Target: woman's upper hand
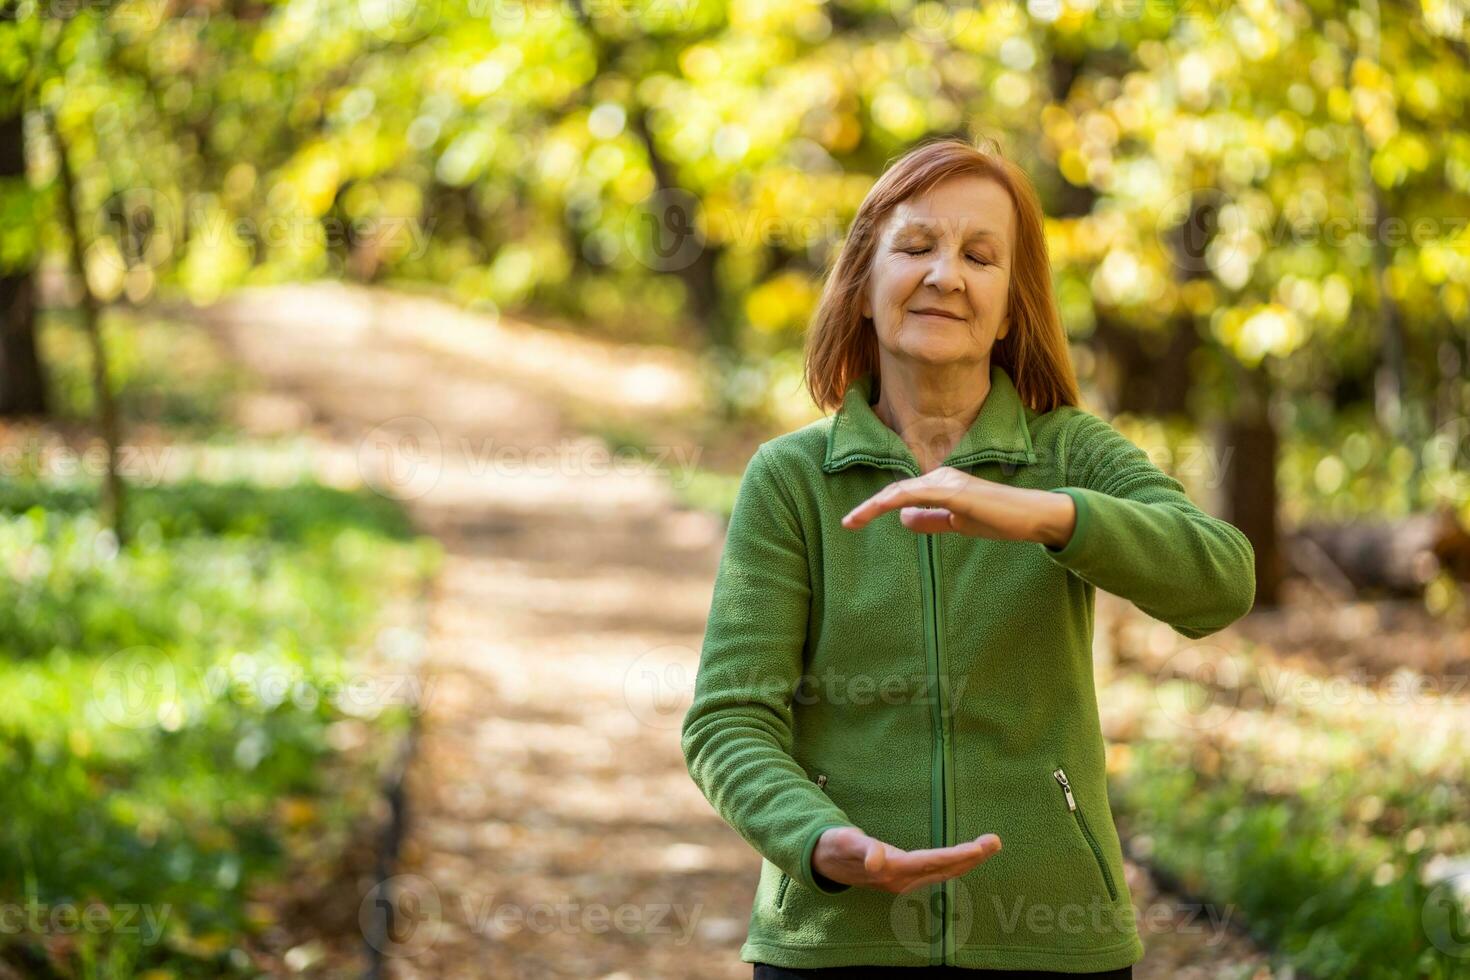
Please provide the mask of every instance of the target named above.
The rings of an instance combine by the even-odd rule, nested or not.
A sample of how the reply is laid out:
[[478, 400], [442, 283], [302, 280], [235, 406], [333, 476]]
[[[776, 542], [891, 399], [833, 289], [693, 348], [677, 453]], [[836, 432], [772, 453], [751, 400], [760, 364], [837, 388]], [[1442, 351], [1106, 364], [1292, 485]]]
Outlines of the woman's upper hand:
[[815, 871], [833, 881], [844, 884], [868, 887], [896, 893], [904, 893], [937, 882], [965, 874], [1001, 850], [1000, 838], [994, 834], [985, 834], [975, 840], [949, 847], [906, 851], [868, 836], [855, 826], [830, 828], [822, 834], [813, 852], [812, 863]]
[[879, 515], [898, 508], [903, 526], [920, 533], [953, 532], [990, 539], [1040, 542], [1059, 549], [1068, 544], [1076, 523], [1075, 503], [1068, 494], [1014, 487], [969, 474], [954, 467], [942, 466], [920, 476], [893, 482], [857, 506], [842, 519], [844, 528], [859, 530]]

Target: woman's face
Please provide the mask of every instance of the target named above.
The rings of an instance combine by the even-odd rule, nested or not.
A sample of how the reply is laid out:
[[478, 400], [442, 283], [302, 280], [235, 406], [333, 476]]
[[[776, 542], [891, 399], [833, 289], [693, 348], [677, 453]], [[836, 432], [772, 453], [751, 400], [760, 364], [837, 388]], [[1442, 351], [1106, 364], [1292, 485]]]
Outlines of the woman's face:
[[935, 365], [986, 361], [995, 342], [1007, 334], [1010, 327], [1008, 299], [1015, 230], [1014, 206], [1002, 185], [987, 177], [966, 175], [942, 181], [922, 195], [899, 204], [881, 227], [863, 305], [863, 314], [873, 319], [880, 348], [890, 356]]

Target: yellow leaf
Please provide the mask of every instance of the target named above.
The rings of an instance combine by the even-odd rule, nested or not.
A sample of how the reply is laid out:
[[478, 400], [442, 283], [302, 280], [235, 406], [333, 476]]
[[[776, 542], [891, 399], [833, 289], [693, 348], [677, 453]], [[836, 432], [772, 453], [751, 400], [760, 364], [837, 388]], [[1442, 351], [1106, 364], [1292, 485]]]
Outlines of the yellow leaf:
[[298, 828], [315, 822], [318, 818], [319, 810], [314, 801], [291, 796], [278, 802], [278, 816], [289, 827]]

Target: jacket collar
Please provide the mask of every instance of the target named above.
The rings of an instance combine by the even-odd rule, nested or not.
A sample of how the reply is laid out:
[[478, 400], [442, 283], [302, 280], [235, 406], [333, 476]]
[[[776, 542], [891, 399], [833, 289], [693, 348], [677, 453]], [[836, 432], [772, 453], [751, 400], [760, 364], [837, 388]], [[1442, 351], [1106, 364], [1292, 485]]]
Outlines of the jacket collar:
[[[823, 471], [830, 474], [859, 463], [905, 470], [917, 474], [918, 466], [913, 454], [900, 436], [878, 417], [869, 403], [873, 379], [871, 374], [863, 374], [851, 382], [830, 426]], [[993, 361], [990, 367], [990, 389], [973, 423], [942, 464], [960, 467], [982, 462], [1035, 463], [1037, 458], [1030, 438], [1026, 409], [1008, 373]]]

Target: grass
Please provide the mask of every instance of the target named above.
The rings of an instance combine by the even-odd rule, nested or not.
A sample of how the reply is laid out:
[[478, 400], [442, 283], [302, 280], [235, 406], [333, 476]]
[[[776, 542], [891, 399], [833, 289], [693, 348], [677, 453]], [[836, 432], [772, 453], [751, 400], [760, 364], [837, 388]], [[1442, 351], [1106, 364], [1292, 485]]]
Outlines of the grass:
[[[253, 930], [247, 911], [251, 886], [288, 870], [287, 833], [308, 830], [329, 850], [365, 811], [375, 763], [365, 759], [356, 775], [335, 768], [334, 725], [370, 722], [374, 753], [388, 750], [407, 723], [409, 706], [390, 702], [391, 688], [366, 666], [386, 598], [411, 592], [434, 564], [435, 547], [409, 538], [400, 516], [363, 497], [310, 485], [269, 490], [189, 484], [135, 492], [141, 528], [121, 550], [76, 492], [5, 486], [0, 500], [0, 770], [0, 900], [49, 908], [98, 902], [116, 918], [135, 908], [165, 917], [161, 936], [115, 929], [70, 935], [77, 943], [54, 969], [58, 975], [124, 975], [147, 968], [166, 968], [176, 976], [227, 976], [248, 962], [236, 953]], [[22, 934], [0, 937], [5, 946], [32, 946], [20, 961], [35, 960], [48, 937]]]
[[[1241, 670], [1239, 684], [1215, 688], [1160, 671], [1126, 673], [1099, 693], [1117, 733], [1110, 758], [1116, 813], [1145, 858], [1215, 904], [1231, 906], [1278, 962], [1317, 977], [1349, 977], [1367, 980], [1414, 977], [1448, 980], [1470, 969], [1438, 902], [1451, 857], [1470, 853], [1470, 768], [1464, 704], [1436, 704], [1427, 697], [1345, 684], [1329, 695], [1271, 662], [1268, 651], [1248, 646], [1228, 655]], [[1209, 647], [1208, 656], [1224, 655], [1220, 647]]]
[[[129, 488], [129, 540], [123, 547], [97, 519], [97, 479], [42, 473], [14, 452], [0, 479], [0, 846], [0, 965], [31, 978], [256, 976], [285, 941], [313, 934], [309, 924], [284, 922], [281, 896], [330, 887], [334, 866], [375, 819], [381, 773], [417, 707], [403, 697], [413, 664], [395, 659], [413, 630], [402, 622], [440, 558], [437, 543], [417, 536], [397, 505], [368, 492], [336, 489], [302, 477], [285, 483], [191, 478]], [[249, 385], [196, 327], [112, 313], [106, 325], [119, 401], [130, 429], [146, 425], [166, 439], [206, 439], [228, 451], [261, 449], [229, 421], [230, 399]], [[42, 334], [62, 428], [84, 419], [91, 407], [80, 331], [64, 317], [48, 317]]]
[[[119, 413], [125, 420], [162, 426], [179, 436], [235, 432], [228, 412], [233, 398], [250, 388], [251, 378], [221, 356], [211, 337], [196, 325], [166, 318], [150, 317], [119, 309], [106, 312], [102, 326], [109, 359], [109, 372]], [[90, 422], [95, 412], [88, 339], [76, 316], [69, 311], [47, 311], [39, 333], [42, 360], [48, 366], [54, 413], [59, 421]]]

